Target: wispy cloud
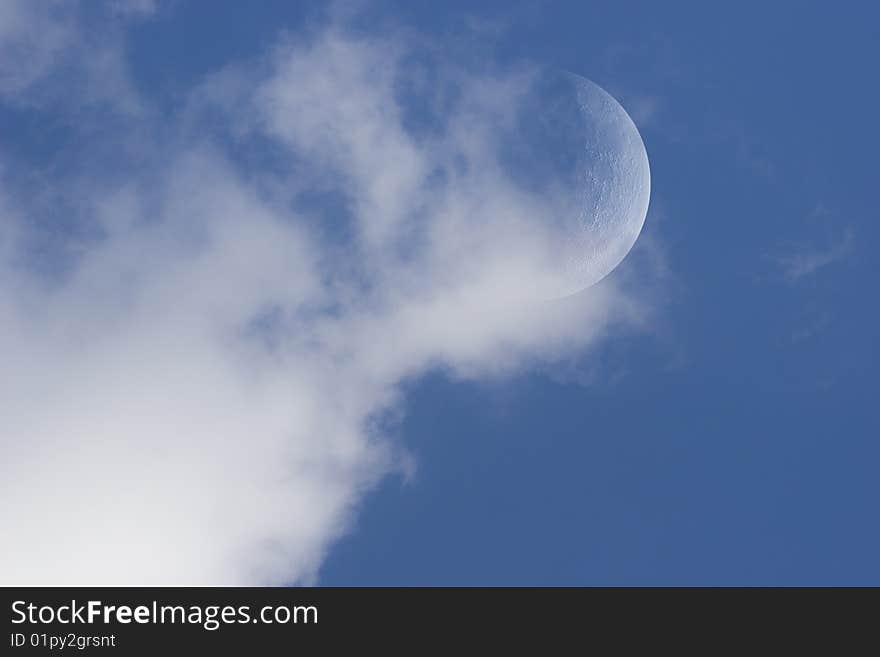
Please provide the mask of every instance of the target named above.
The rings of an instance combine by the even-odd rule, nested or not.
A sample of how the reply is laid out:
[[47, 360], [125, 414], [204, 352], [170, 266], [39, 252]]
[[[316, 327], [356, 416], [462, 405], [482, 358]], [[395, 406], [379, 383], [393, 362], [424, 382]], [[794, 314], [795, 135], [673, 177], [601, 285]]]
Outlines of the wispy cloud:
[[133, 21], [145, 18], [156, 10], [155, 4], [144, 0], [121, 0], [95, 5], [95, 11], [86, 13], [82, 2], [7, 0], [0, 4], [0, 102], [19, 107], [64, 106], [67, 110], [82, 109], [111, 108], [116, 112], [137, 113], [142, 109], [142, 104], [128, 75], [124, 55], [124, 28]]
[[809, 276], [826, 267], [842, 260], [853, 252], [855, 245], [855, 238], [853, 230], [847, 227], [839, 237], [821, 246], [801, 246], [789, 253], [777, 256], [775, 259], [787, 281], [794, 282]]
[[[296, 40], [281, 41], [262, 59], [220, 72], [194, 90], [184, 113], [158, 124], [158, 112], [140, 112], [95, 138], [125, 148], [125, 167], [89, 156], [100, 144], [92, 143], [57, 167], [52, 182], [56, 239], [44, 244], [35, 217], [47, 211], [8, 175], [0, 192], [0, 418], [0, 526], [0, 582], [11, 583], [259, 584], [313, 581], [328, 547], [348, 526], [363, 493], [388, 471], [413, 467], [381, 421], [400, 404], [401, 383], [437, 366], [459, 377], [500, 376], [596, 347], [611, 330], [644, 322], [645, 301], [613, 279], [565, 301], [539, 303], [529, 291], [557, 274], [547, 258], [549, 198], [521, 190], [498, 163], [505, 114], [515, 102], [523, 74], [412, 58], [417, 43], [409, 38], [372, 38], [330, 24]], [[15, 103], [28, 99], [55, 64], [51, 52], [39, 70], [4, 88]], [[75, 24], [64, 24], [67, 57], [91, 57]], [[414, 115], [400, 89], [434, 90], [412, 95], [427, 103]], [[124, 112], [131, 85], [113, 85], [117, 111]], [[45, 264], [67, 262], [47, 276]], [[5, 171], [25, 165], [6, 159]]]

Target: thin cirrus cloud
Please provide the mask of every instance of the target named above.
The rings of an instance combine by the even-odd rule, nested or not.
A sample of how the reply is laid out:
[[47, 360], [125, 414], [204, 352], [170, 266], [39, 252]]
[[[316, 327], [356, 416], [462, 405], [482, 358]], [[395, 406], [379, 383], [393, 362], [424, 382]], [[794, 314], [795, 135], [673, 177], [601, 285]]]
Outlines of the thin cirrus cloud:
[[853, 252], [855, 245], [855, 238], [853, 230], [848, 227], [836, 238], [829, 243], [819, 247], [802, 247], [793, 252], [777, 257], [777, 262], [788, 282], [795, 282], [807, 277], [824, 268], [846, 258]]
[[[0, 581], [7, 584], [267, 584], [314, 582], [326, 552], [350, 524], [363, 495], [384, 475], [405, 466], [406, 456], [381, 419], [401, 405], [401, 383], [438, 367], [455, 377], [497, 377], [596, 348], [609, 331], [642, 325], [650, 305], [614, 278], [566, 301], [540, 302], [533, 293], [557, 275], [548, 257], [554, 238], [539, 219], [554, 210], [553, 199], [519, 187], [503, 168], [498, 151], [506, 114], [528, 72], [469, 71], [436, 58], [423, 61], [412, 38], [371, 38], [332, 23], [278, 43], [259, 59], [227, 67], [202, 81], [171, 119], [149, 110], [149, 98], [131, 98], [132, 84], [114, 77], [114, 93], [80, 105], [72, 116], [87, 122], [89, 109], [103, 102], [123, 116], [80, 153], [68, 150], [48, 191], [21, 182], [24, 165], [10, 156], [0, 159], [0, 347], [5, 375], [0, 379], [0, 485], [2, 489]], [[3, 87], [9, 103], [28, 103], [42, 112], [68, 112], [33, 90], [46, 85], [56, 64], [50, 52], [27, 77]], [[75, 21], [57, 27], [83, 76], [97, 75]], [[102, 61], [116, 60], [113, 71], [125, 71], [123, 50], [103, 48]], [[412, 98], [428, 103], [415, 112]], [[4, 32], [6, 43], [24, 41]], [[107, 153], [105, 162], [85, 152]]]

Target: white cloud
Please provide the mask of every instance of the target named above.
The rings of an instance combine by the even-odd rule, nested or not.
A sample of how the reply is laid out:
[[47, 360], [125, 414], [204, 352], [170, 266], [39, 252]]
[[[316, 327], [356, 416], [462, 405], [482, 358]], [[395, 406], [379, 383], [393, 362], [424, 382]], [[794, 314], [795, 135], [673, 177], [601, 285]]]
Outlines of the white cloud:
[[[413, 43], [405, 39], [368, 39], [330, 26], [276, 48], [267, 59], [221, 73], [198, 89], [174, 130], [156, 128], [148, 114], [141, 115], [136, 138], [124, 131], [106, 136], [141, 154], [144, 163], [120, 182], [101, 167], [55, 179], [91, 229], [84, 238], [72, 230], [37, 258], [25, 247], [34, 240], [33, 203], [12, 183], [2, 195], [0, 245], [0, 409], [1, 583], [275, 584], [313, 581], [329, 546], [346, 528], [364, 492], [386, 473], [406, 463], [377, 420], [400, 403], [400, 383], [438, 366], [459, 377], [496, 376], [583, 351], [614, 327], [642, 320], [642, 303], [610, 279], [569, 300], [538, 301], [559, 274], [551, 259], [557, 237], [542, 219], [554, 211], [554, 199], [519, 189], [498, 161], [499, 129], [526, 73], [465, 72], [450, 64], [438, 69], [450, 95], [434, 97], [441, 120], [423, 130], [410, 129], [400, 84], [416, 84], [425, 71], [410, 68]], [[259, 142], [281, 161], [257, 170], [223, 150], [229, 140], [242, 149]], [[41, 265], [63, 251], [71, 266], [49, 277]], [[316, 189], [336, 200], [311, 205], [303, 199]], [[145, 146], [142, 134], [177, 135]]]
[[122, 31], [126, 21], [151, 14], [149, 2], [130, 0], [107, 4], [108, 13], [100, 13], [94, 18], [96, 25], [85, 26], [81, 3], [58, 0], [35, 2], [28, 0], [6, 0], [0, 4], [0, 101], [22, 107], [67, 105], [69, 109], [105, 106], [130, 114], [140, 112], [141, 104], [128, 78], [123, 54]]
[[20, 94], [48, 71], [63, 51], [69, 47], [74, 37], [74, 29], [65, 15], [65, 8], [59, 3], [37, 3], [24, 0], [9, 0], [0, 4], [0, 97]]
[[780, 256], [776, 259], [786, 279], [791, 282], [797, 281], [843, 259], [851, 254], [855, 245], [854, 234], [851, 228], [846, 228], [841, 235], [825, 245], [818, 247], [803, 246], [791, 253]]

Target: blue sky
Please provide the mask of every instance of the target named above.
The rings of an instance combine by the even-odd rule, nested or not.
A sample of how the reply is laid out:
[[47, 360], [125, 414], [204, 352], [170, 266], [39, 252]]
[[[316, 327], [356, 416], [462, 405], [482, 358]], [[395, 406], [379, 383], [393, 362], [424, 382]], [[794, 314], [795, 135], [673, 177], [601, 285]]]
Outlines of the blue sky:
[[[500, 386], [464, 386], [435, 377], [415, 386], [402, 431], [421, 455], [419, 477], [410, 486], [390, 479], [367, 504], [356, 531], [332, 553], [322, 573], [327, 584], [822, 584], [878, 583], [880, 535], [876, 517], [880, 431], [875, 400], [878, 327], [873, 246], [878, 236], [874, 186], [877, 133], [869, 127], [880, 97], [870, 81], [877, 56], [877, 14], [864, 3], [740, 3], [725, 10], [702, 3], [560, 3], [551, 9], [505, 12], [503, 4], [485, 14], [514, 24], [503, 45], [504, 55], [547, 60], [580, 72], [650, 110], [639, 124], [652, 164], [652, 203], [645, 230], [662, 240], [673, 279], [656, 336], [612, 345], [594, 384], [560, 383], [545, 375], [527, 376]], [[791, 258], [816, 259], [817, 269], [807, 272], [785, 267]], [[454, 24], [456, 16], [417, 17], [421, 25]]]
[[[335, 5], [177, 1], [162, 3], [87, 3], [48, 19], [62, 37], [29, 79], [0, 68], [0, 208], [26, 228], [12, 259], [30, 273], [21, 287], [0, 288], [0, 301], [32, 289], [49, 325], [66, 327], [95, 357], [88, 366], [62, 355], [46, 380], [28, 375], [71, 347], [67, 337], [14, 337], [0, 347], [20, 356], [13, 384], [42, 402], [45, 415], [67, 418], [68, 379], [97, 383], [75, 406], [100, 409], [65, 423], [90, 428], [70, 444], [91, 449], [95, 425], [133, 435], [106, 463], [126, 463], [143, 450], [169, 455], [150, 476], [118, 465], [149, 489], [157, 481], [175, 482], [189, 454], [222, 453], [191, 481], [205, 484], [189, 506], [210, 510], [225, 485], [242, 493], [224, 504], [226, 519], [254, 515], [244, 498], [264, 500], [265, 517], [225, 533], [182, 513], [172, 521], [144, 506], [145, 527], [107, 530], [106, 544], [168, 543], [165, 576], [121, 562], [103, 574], [91, 563], [71, 562], [79, 580], [403, 585], [878, 584], [880, 423], [875, 402], [878, 328], [876, 187], [880, 94], [875, 83], [880, 12], [866, 3], [738, 3], [725, 9], [700, 3], [372, 3]], [[385, 66], [389, 43], [406, 42], [408, 56], [431, 58], [427, 71], [467, 69], [477, 67], [485, 85], [531, 63], [574, 71], [600, 84], [622, 103], [639, 127], [651, 162], [651, 204], [643, 234], [632, 253], [584, 310], [598, 328], [583, 329], [568, 316], [512, 334], [484, 319], [431, 272], [423, 285], [442, 299], [428, 317], [476, 328], [426, 346], [401, 318], [424, 309], [397, 288], [354, 313], [344, 289], [376, 290], [400, 270], [369, 249], [337, 287], [309, 283], [325, 274], [321, 264], [294, 266], [273, 245], [301, 249], [301, 239], [273, 227], [282, 196], [299, 214], [322, 217], [331, 243], [322, 253], [331, 261], [361, 216], [410, 216], [398, 197], [374, 196], [371, 158], [351, 135], [352, 171], [324, 157], [336, 140], [321, 141], [322, 115], [297, 121], [297, 90], [319, 105], [327, 25], [343, 25], [341, 43]], [[202, 353], [194, 346], [244, 319], [302, 380], [276, 364], [227, 379], [225, 340]], [[307, 426], [333, 443], [293, 441], [292, 472], [319, 472], [291, 490], [262, 489], [262, 475], [233, 476], [231, 468], [261, 451], [272, 465], [290, 456], [265, 436], [300, 431], [302, 415], [313, 418]], [[422, 161], [401, 134], [379, 120], [380, 159]], [[370, 84], [359, 87], [359, 66], [340, 63], [326, 74], [371, 108]], [[205, 371], [198, 394], [180, 408], [142, 391], [170, 380], [179, 399], [187, 399], [189, 374]], [[3, 446], [18, 458], [17, 440], [58, 438], [17, 414]], [[155, 236], [113, 237], [152, 217], [153, 208], [179, 227]], [[153, 279], [153, 271], [179, 272], [203, 234], [211, 237], [203, 271]], [[341, 203], [333, 171], [363, 185], [363, 212]], [[30, 491], [37, 467], [24, 455], [12, 485]], [[160, 322], [149, 319], [204, 296], [191, 316]], [[239, 391], [249, 376], [266, 376], [267, 398]], [[45, 272], [70, 280], [56, 296], [42, 297]], [[4, 304], [7, 335], [32, 317]], [[216, 540], [217, 567], [189, 577], [204, 555]], [[252, 233], [239, 218], [210, 223], [227, 210], [263, 220]], [[288, 393], [302, 396], [290, 418], [274, 404]], [[226, 236], [256, 245], [244, 257], [224, 247]], [[214, 424], [190, 409], [231, 408]], [[253, 449], [218, 448], [243, 437], [256, 440]], [[147, 505], [122, 479], [105, 481]], [[638, 322], [619, 318], [628, 303], [640, 309]], [[231, 268], [234, 284], [206, 293]], [[172, 442], [153, 434], [170, 426], [181, 432]], [[399, 102], [421, 112], [417, 91]], [[408, 193], [406, 172], [388, 183]], [[332, 174], [309, 176], [312, 159]], [[513, 194], [501, 181], [489, 179], [487, 188]], [[140, 431], [160, 415], [176, 421]], [[223, 305], [235, 293], [255, 304]], [[361, 36], [382, 44], [358, 51]], [[254, 457], [253, 474], [269, 467]], [[74, 53], [60, 66], [54, 53]], [[136, 363], [119, 375], [115, 363]]]

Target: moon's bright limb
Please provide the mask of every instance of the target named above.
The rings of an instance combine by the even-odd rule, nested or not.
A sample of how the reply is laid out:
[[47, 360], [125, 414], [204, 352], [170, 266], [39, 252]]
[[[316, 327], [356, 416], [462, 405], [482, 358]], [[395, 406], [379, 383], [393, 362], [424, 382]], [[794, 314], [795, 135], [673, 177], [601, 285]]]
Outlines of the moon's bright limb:
[[568, 73], [567, 77], [572, 86], [583, 121], [583, 140], [584, 156], [578, 164], [582, 177], [580, 210], [573, 228], [566, 255], [566, 277], [571, 284], [572, 292], [589, 287], [603, 278], [616, 268], [632, 248], [644, 224], [650, 199], [650, 167], [645, 147], [635, 124], [620, 104], [599, 86], [582, 77]]
[[650, 198], [650, 170], [646, 150], [635, 124], [620, 104], [599, 86], [578, 75], [559, 71], [540, 71], [533, 76], [517, 107], [516, 133], [510, 135], [510, 160], [518, 182], [523, 188], [535, 190], [542, 199], [551, 199], [551, 205], [542, 218], [554, 245], [550, 250], [556, 282], [552, 284], [552, 296], [573, 294], [598, 282], [618, 266], [633, 246], [644, 224]]

